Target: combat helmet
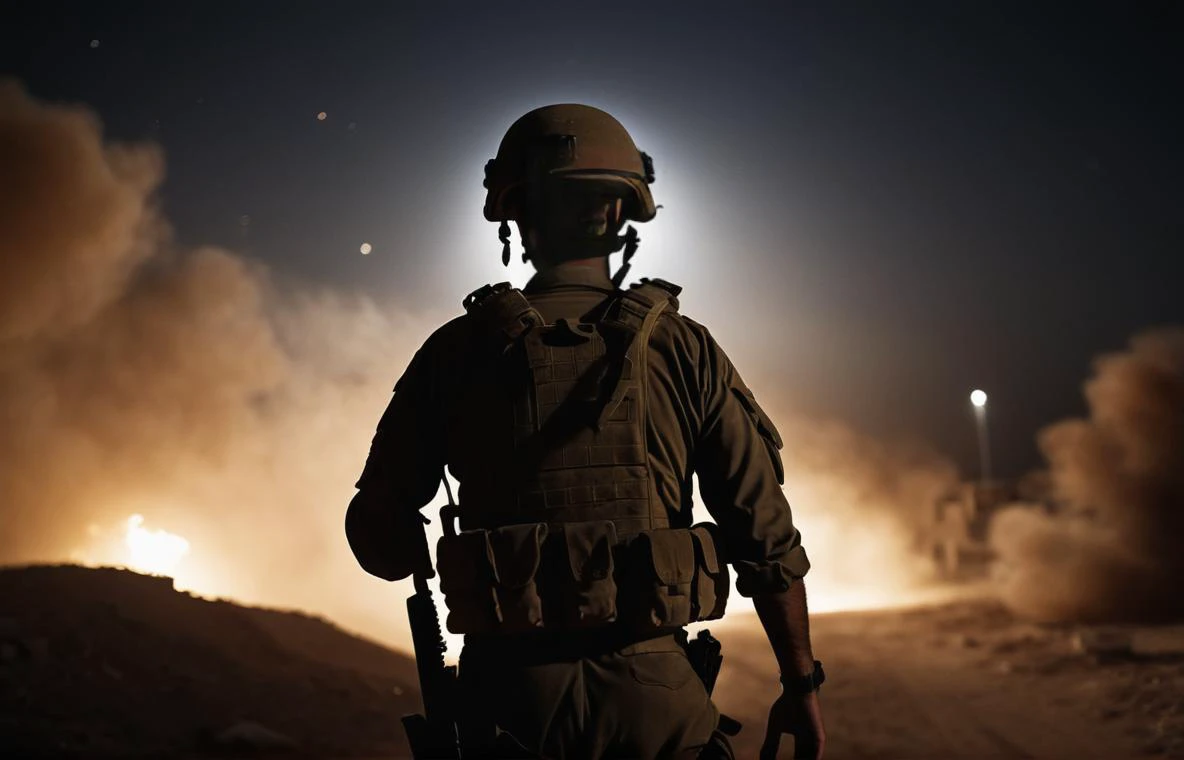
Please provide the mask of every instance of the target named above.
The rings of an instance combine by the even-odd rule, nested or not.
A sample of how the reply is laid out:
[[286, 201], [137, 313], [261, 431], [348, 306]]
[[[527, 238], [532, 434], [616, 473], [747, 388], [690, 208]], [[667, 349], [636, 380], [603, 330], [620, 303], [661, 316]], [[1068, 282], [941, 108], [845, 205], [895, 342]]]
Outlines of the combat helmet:
[[[623, 219], [646, 223], [655, 217], [656, 208], [649, 186], [654, 180], [653, 164], [649, 156], [638, 149], [628, 131], [611, 115], [597, 108], [580, 104], [554, 104], [532, 110], [514, 122], [503, 137], [495, 157], [486, 163], [484, 185], [487, 190], [484, 211], [485, 219], [502, 223], [500, 237], [506, 245], [502, 259], [508, 262], [508, 221], [520, 221], [524, 206], [524, 190], [529, 183], [549, 179], [567, 179], [607, 183], [621, 192]], [[630, 256], [636, 247], [636, 233], [631, 229], [623, 240]]]
[[516, 220], [517, 204], [509, 203], [510, 196], [532, 178], [550, 177], [605, 181], [620, 184], [625, 200], [623, 211], [626, 219], [645, 223], [655, 216], [655, 205], [648, 185], [654, 181], [652, 162], [648, 155], [638, 149], [628, 131], [611, 115], [597, 108], [579, 104], [557, 104], [534, 109], [514, 122], [503, 137], [496, 156], [486, 163], [484, 187], [488, 190], [483, 213], [488, 221]]

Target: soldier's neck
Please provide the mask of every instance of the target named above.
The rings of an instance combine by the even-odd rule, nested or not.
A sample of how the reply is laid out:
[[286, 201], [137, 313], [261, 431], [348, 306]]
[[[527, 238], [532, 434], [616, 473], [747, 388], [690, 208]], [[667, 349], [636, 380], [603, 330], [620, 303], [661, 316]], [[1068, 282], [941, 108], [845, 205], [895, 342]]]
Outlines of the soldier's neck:
[[557, 263], [552, 263], [541, 257], [534, 262], [538, 273], [546, 273], [561, 268], [578, 267], [585, 268], [602, 273], [607, 277], [609, 273], [609, 260], [607, 256], [598, 256], [585, 258], [568, 260]]

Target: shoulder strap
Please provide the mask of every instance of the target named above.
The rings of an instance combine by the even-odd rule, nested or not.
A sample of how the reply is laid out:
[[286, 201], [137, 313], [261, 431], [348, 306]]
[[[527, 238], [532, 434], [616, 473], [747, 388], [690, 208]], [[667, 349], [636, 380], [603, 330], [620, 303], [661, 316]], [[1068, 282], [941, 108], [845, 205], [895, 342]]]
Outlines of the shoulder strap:
[[[681, 287], [660, 279], [643, 278], [640, 282], [633, 284], [629, 289], [620, 291], [606, 312], [603, 323], [635, 336], [640, 333], [649, 317], [655, 322], [659, 314], [666, 309], [677, 311], [678, 305], [677, 295], [682, 291]], [[648, 331], [653, 331], [651, 323]], [[648, 340], [648, 332], [644, 337]]]
[[[648, 399], [648, 344], [659, 318], [664, 311], [676, 311], [678, 307], [677, 295], [681, 292], [681, 288], [664, 280], [643, 278], [640, 282], [619, 293], [608, 309], [602, 322], [625, 333], [623, 362], [634, 362], [633, 370], [637, 373], [640, 395], [640, 406], [644, 413]], [[619, 378], [599, 417], [601, 425], [614, 411], [624, 396], [624, 385]]]
[[476, 320], [482, 332], [498, 338], [504, 347], [511, 345], [526, 331], [537, 325], [542, 324], [543, 320], [538, 311], [532, 307], [520, 290], [511, 287], [509, 283], [504, 282], [493, 285], [486, 285], [470, 294], [463, 300], [463, 305], [470, 318]]

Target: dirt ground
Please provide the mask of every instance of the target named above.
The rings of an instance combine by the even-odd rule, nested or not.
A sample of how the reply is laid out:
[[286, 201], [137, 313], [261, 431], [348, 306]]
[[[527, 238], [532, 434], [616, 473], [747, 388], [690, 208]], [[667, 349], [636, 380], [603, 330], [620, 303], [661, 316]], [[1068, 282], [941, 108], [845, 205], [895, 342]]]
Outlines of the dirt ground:
[[[398, 717], [419, 709], [414, 664], [409, 657], [356, 637], [323, 620], [298, 613], [256, 609], [175, 592], [170, 581], [122, 571], [56, 567], [0, 571], [0, 757], [206, 758], [246, 753], [254, 757], [407, 757]], [[814, 615], [812, 621], [816, 655], [825, 661], [828, 679], [822, 691], [831, 760], [941, 758], [1041, 758], [1184, 758], [1184, 659], [1179, 654], [1098, 656], [1079, 642], [1096, 630], [1026, 624], [990, 602], [963, 602], [924, 609]], [[757, 758], [767, 709], [778, 692], [776, 666], [755, 618], [740, 615], [709, 627], [724, 643], [725, 664], [715, 694], [722, 710], [745, 724], [736, 744], [740, 759]], [[1140, 629], [1144, 640], [1180, 652], [1181, 628]], [[792, 756], [792, 742], [787, 736], [780, 757]]]
[[[1184, 661], [1178, 655], [1097, 657], [1080, 650], [1081, 631], [1069, 626], [1040, 626], [1019, 622], [993, 602], [968, 602], [921, 610], [844, 613], [814, 616], [812, 626], [816, 655], [825, 662], [828, 678], [822, 693], [828, 736], [828, 758], [843, 760], [858, 758], [1032, 758], [1064, 760], [1080, 758], [1184, 758]], [[746, 724], [735, 744], [740, 758], [755, 758], [762, 739], [768, 705], [777, 693], [776, 665], [756, 624], [738, 620], [712, 631], [724, 642], [725, 664], [715, 695], [722, 710]], [[786, 736], [779, 757], [792, 757], [792, 740]]]
[[397, 716], [418, 710], [415, 669], [412, 659], [347, 633], [324, 620], [299, 613], [251, 608], [228, 602], [201, 599], [173, 590], [172, 581], [119, 570], [72, 567], [0, 568], [0, 758], [193, 758], [247, 754], [316, 757], [406, 754]]

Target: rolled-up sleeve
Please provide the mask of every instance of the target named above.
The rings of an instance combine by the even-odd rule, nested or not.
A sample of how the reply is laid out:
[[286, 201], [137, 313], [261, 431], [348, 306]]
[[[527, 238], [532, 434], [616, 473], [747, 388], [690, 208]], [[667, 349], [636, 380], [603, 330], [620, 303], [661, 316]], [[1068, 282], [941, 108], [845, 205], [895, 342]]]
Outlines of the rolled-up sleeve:
[[695, 464], [704, 503], [721, 530], [726, 560], [737, 570], [737, 591], [745, 596], [784, 590], [795, 580], [803, 577], [811, 567], [782, 488], [784, 473], [780, 456], [782, 442], [778, 432], [721, 348], [707, 334], [703, 350], [701, 386], [703, 392], [702, 430], [695, 448]]

